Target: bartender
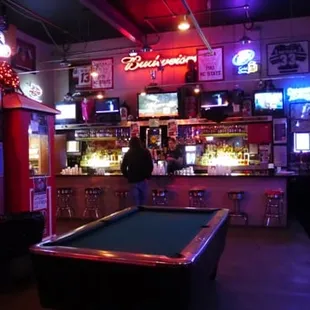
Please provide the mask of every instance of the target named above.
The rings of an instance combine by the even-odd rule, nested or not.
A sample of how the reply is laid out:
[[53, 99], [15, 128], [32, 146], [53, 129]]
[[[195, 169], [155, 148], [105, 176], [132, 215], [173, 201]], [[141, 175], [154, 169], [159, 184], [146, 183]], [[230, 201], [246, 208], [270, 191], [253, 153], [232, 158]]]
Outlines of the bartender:
[[176, 140], [173, 138], [169, 138], [168, 142], [167, 161], [167, 173], [170, 174], [174, 173], [174, 171], [181, 170], [183, 167], [184, 160], [183, 158], [183, 154], [181, 149], [177, 144]]

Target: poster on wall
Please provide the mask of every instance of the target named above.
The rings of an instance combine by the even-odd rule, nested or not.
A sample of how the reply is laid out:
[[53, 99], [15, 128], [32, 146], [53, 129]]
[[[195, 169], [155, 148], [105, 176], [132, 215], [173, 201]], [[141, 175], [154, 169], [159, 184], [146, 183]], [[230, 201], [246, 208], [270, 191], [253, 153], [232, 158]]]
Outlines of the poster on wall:
[[138, 122], [132, 122], [130, 126], [130, 129], [131, 137], [139, 137], [140, 133], [140, 127]]
[[201, 81], [215, 81], [224, 80], [223, 51], [223, 47], [213, 48], [213, 53], [210, 53], [210, 51], [206, 49], [201, 49], [197, 50], [197, 56], [198, 76], [198, 80]]
[[24, 71], [35, 71], [36, 69], [36, 46], [34, 45], [19, 39], [16, 39], [16, 53], [11, 59], [11, 64], [13, 68], [18, 69]]
[[176, 120], [169, 120], [167, 123], [167, 133], [168, 137], [171, 137], [176, 138], [177, 136], [178, 127], [177, 122]]
[[75, 87], [78, 89], [88, 88], [87, 89], [91, 88], [92, 84], [91, 77], [90, 72], [91, 74], [91, 66], [89, 65], [85, 65], [87, 66], [80, 66], [73, 69], [72, 74], [73, 79], [75, 79]]
[[105, 58], [107, 59], [93, 60], [92, 63], [92, 70], [96, 71], [98, 74], [98, 76], [92, 78], [92, 88], [95, 89], [109, 89], [113, 88], [113, 58]]
[[309, 41], [298, 41], [300, 42], [285, 43], [267, 44], [267, 74], [270, 76], [274, 76], [292, 74], [309, 73]]
[[32, 206], [33, 211], [37, 211], [39, 210], [46, 209], [48, 204], [47, 191], [47, 185], [46, 178], [44, 177], [38, 177], [33, 179], [33, 208]]

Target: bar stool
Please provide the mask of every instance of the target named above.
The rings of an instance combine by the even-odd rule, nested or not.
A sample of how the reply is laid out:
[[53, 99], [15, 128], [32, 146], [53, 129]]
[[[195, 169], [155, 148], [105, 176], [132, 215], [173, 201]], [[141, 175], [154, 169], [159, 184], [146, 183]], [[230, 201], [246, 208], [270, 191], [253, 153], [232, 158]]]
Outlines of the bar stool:
[[115, 190], [114, 194], [116, 195], [114, 196], [118, 198], [119, 206], [119, 210], [125, 209], [127, 206], [127, 200], [129, 193], [129, 191], [128, 190], [118, 189], [119, 190]]
[[167, 205], [168, 203], [168, 198], [167, 200], [168, 192], [166, 189], [153, 189], [152, 192], [152, 199], [153, 205]]
[[206, 196], [206, 192], [205, 189], [199, 188], [192, 188], [194, 189], [190, 189], [188, 193], [189, 195], [189, 207], [206, 207], [206, 203], [205, 200]]
[[284, 193], [281, 189], [275, 190], [269, 190], [265, 191], [266, 203], [264, 218], [264, 222], [265, 226], [269, 226], [271, 220], [273, 219], [277, 219], [279, 224], [281, 224], [282, 219], [283, 215]]
[[99, 218], [101, 211], [100, 212], [101, 198], [103, 193], [103, 189], [98, 187], [94, 188], [85, 188], [85, 208], [83, 214], [84, 219], [88, 214], [90, 217], [94, 217], [91, 215], [95, 214], [95, 218]]
[[57, 188], [56, 193], [57, 191], [57, 204], [56, 215], [57, 217], [61, 217], [63, 214], [64, 213], [68, 213], [69, 218], [72, 218], [74, 211], [72, 204], [73, 193], [73, 189], [71, 188]]
[[230, 219], [236, 218], [240, 218], [243, 219], [245, 225], [248, 225], [248, 214], [244, 212], [241, 211], [241, 207], [240, 204], [243, 199], [245, 194], [244, 191], [229, 191], [228, 193], [228, 197], [233, 203], [233, 207], [232, 211], [230, 211], [229, 215]]

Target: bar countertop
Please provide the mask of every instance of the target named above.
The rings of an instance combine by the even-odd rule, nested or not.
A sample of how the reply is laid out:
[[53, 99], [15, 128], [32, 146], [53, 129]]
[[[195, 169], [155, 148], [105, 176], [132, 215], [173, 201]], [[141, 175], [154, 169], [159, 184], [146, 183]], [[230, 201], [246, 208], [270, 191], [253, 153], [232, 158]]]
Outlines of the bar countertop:
[[[229, 175], [209, 175], [206, 173], [200, 173], [198, 174], [189, 174], [167, 175], [152, 175], [152, 178], [183, 178], [187, 177], [191, 178], [196, 177], [200, 178], [204, 177], [213, 178], [230, 178], [228, 177], [234, 178], [238, 177], [257, 178], [285, 178], [294, 177], [298, 176], [298, 174], [292, 173], [282, 173], [271, 175], [257, 175], [253, 174], [237, 173], [232, 173]], [[119, 173], [107, 173], [103, 175], [80, 174], [75, 174], [77, 175], [71, 174], [57, 174], [56, 177], [120, 177], [123, 175]]]

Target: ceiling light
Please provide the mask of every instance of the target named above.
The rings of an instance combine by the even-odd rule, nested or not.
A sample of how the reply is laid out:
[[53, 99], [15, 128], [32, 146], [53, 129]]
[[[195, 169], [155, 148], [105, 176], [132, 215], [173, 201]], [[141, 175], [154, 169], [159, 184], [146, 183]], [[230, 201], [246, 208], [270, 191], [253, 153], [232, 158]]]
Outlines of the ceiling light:
[[98, 98], [96, 99], [103, 99], [104, 97], [102, 93], [98, 93], [96, 97]]
[[189, 29], [190, 27], [190, 25], [188, 21], [187, 22], [186, 14], [184, 17], [184, 20], [179, 23], [178, 28], [180, 31], [185, 31]]
[[142, 47], [141, 51], [144, 52], [151, 52], [152, 50], [151, 46], [150, 46], [147, 44], [146, 44]]
[[243, 35], [241, 39], [239, 40], [240, 42], [241, 43], [245, 45], [246, 44], [250, 44], [252, 42], [251, 38], [246, 35]]
[[98, 77], [98, 72], [94, 71], [93, 70], [90, 74], [92, 78], [94, 78]]
[[134, 49], [133, 49], [129, 52], [129, 56], [132, 57], [134, 57], [138, 55], [137, 51]]
[[199, 85], [196, 85], [194, 89], [194, 93], [197, 94], [199, 94], [201, 90], [201, 89]]

